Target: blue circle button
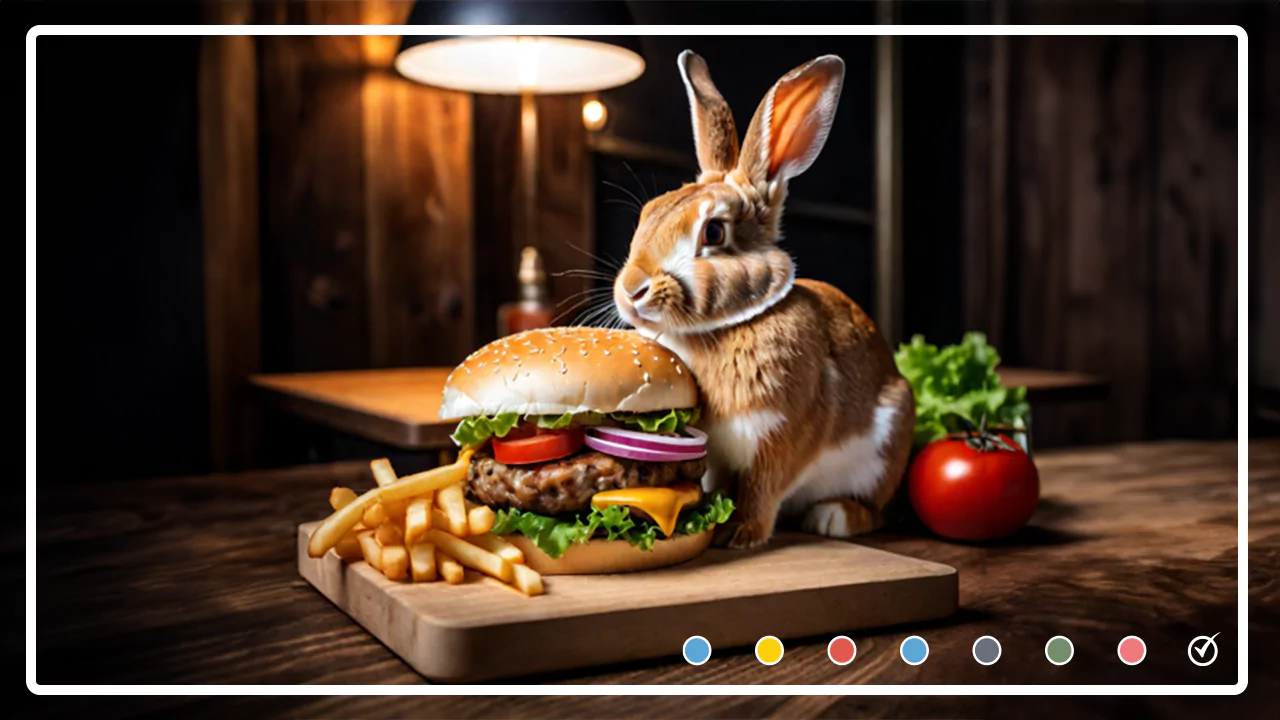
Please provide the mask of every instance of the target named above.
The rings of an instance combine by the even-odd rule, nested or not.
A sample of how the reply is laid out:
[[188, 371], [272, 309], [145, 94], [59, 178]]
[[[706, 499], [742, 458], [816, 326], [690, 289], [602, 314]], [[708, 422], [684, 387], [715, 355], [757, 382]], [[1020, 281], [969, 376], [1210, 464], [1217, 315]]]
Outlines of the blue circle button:
[[900, 649], [900, 654], [904, 662], [910, 665], [914, 666], [922, 664], [927, 659], [929, 652], [929, 647], [926, 641], [919, 636], [908, 636], [901, 644]]
[[683, 657], [690, 664], [695, 666], [704, 664], [710, 658], [711, 652], [711, 645], [703, 636], [691, 636], [684, 642], [683, 649]]

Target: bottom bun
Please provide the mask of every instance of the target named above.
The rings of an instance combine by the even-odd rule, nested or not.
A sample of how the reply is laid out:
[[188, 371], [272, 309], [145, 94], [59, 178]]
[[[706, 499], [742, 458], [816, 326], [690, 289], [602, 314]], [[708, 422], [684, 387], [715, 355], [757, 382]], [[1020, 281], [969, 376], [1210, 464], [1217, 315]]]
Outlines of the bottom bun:
[[656, 541], [651, 550], [642, 550], [624, 540], [592, 540], [584, 544], [573, 544], [559, 559], [550, 557], [525, 536], [517, 533], [502, 537], [520, 549], [524, 554], [527, 566], [544, 575], [571, 575], [617, 573], [651, 570], [681, 563], [699, 556], [706, 550], [712, 539], [712, 529], [696, 535], [681, 535]]

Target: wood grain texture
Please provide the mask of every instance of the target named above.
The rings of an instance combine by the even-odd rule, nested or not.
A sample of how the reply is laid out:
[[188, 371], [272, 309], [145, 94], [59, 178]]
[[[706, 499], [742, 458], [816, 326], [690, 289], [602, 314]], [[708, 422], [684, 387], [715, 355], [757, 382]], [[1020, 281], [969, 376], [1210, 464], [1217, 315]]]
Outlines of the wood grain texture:
[[[594, 232], [594, 193], [592, 165], [586, 143], [586, 131], [582, 121], [582, 95], [549, 95], [537, 97], [539, 120], [539, 176], [538, 238], [548, 276], [551, 299], [558, 307], [558, 313], [566, 311], [592, 284], [590, 279], [559, 274], [567, 270], [593, 267], [592, 255], [595, 251]], [[561, 322], [567, 325], [579, 313], [571, 311]]]
[[[299, 371], [367, 367], [369, 363], [369, 331], [367, 277], [367, 242], [362, 90], [364, 77], [361, 38], [348, 36], [264, 36], [261, 57], [264, 208], [263, 299], [265, 368]], [[342, 3], [272, 4], [261, 9], [280, 13], [281, 21], [360, 23], [360, 8]]]
[[[1234, 425], [1236, 207], [1234, 38], [1031, 37], [1011, 39], [1005, 60], [988, 40], [970, 42], [967, 90], [965, 319], [973, 329], [985, 330], [1010, 364], [1079, 372], [1108, 377], [1112, 389], [1104, 404], [1052, 407], [1036, 413], [1037, 443], [1041, 447], [1165, 436], [1230, 436]], [[1064, 10], [1041, 4], [1016, 8], [1018, 21], [1049, 22]], [[1148, 20], [1153, 8], [1139, 4], [1106, 9], [1118, 21]], [[1000, 109], [1002, 64], [1007, 62], [1007, 110]], [[997, 130], [1006, 114], [1008, 132]]]
[[1095, 443], [1106, 437], [1139, 438], [1144, 432], [1147, 366], [1147, 282], [1152, 149], [1148, 138], [1146, 96], [1142, 91], [1147, 71], [1146, 40], [1139, 38], [1064, 38], [1032, 37], [1014, 40], [1019, 54], [1015, 115], [1024, 119], [1015, 130], [1018, 186], [1013, 265], [1015, 321], [1012, 338], [1019, 362], [1054, 369], [1066, 368], [1104, 375], [1113, 380], [1113, 402], [1107, 407], [1070, 408], [1036, 415], [1037, 436]]
[[[256, 39], [246, 36], [210, 36], [201, 39], [199, 86], [199, 131], [204, 265], [204, 312], [209, 404], [210, 454], [212, 468], [223, 471], [254, 466], [259, 419], [246, 394], [245, 378], [261, 369], [261, 296], [259, 263], [258, 104]], [[211, 21], [231, 24], [248, 22], [252, 13], [249, 3], [229, 1], [210, 10]]]
[[1203, 427], [1225, 427], [1235, 423], [1238, 210], [1237, 201], [1237, 43], [1235, 38], [1171, 38], [1161, 38], [1160, 143], [1162, 149], [1155, 220], [1157, 225], [1154, 263], [1152, 381], [1168, 390], [1151, 396], [1153, 430], [1163, 435], [1185, 436], [1197, 434]]
[[[655, 661], [533, 678], [536, 682], [645, 683], [789, 682], [894, 683], [1194, 683], [1235, 681], [1236, 444], [1180, 442], [1039, 453], [1044, 501], [1027, 529], [1005, 542], [982, 546], [944, 543], [909, 527], [865, 538], [866, 545], [950, 565], [959, 569], [961, 612], [946, 622], [857, 633], [858, 659], [843, 669], [825, 659], [825, 636], [789, 643], [782, 664], [762, 667], [749, 652], [719, 652], [698, 669], [677, 661]], [[296, 575], [296, 524], [325, 515], [330, 486], [371, 487], [367, 465], [352, 463], [267, 472], [39, 489], [37, 509], [37, 679], [42, 683], [421, 683], [423, 679]], [[1042, 699], [676, 698], [619, 704], [614, 698], [339, 698], [220, 700], [206, 698], [82, 699], [92, 705], [63, 704], [67, 715], [90, 708], [105, 718], [148, 709], [201, 717], [241, 710], [264, 716], [519, 716], [523, 717], [614, 716], [794, 717], [798, 714], [1025, 717], [1092, 717], [1144, 708], [1162, 717], [1200, 717], [1229, 709], [1244, 717], [1261, 717], [1280, 674], [1280, 659], [1263, 651], [1252, 656], [1250, 689], [1243, 698], [1104, 699], [1067, 697], [1046, 705]], [[1280, 643], [1280, 442], [1250, 443], [1250, 633], [1255, 648]], [[1185, 645], [1195, 634], [1218, 632], [1222, 658], [1211, 668], [1197, 669], [1185, 660]], [[1152, 654], [1142, 665], [1127, 669], [1115, 658], [1115, 644], [1131, 632], [1143, 636]], [[1043, 662], [1043, 642], [1061, 632], [1075, 640], [1077, 659], [1055, 669]], [[906, 666], [895, 656], [901, 639], [917, 632], [930, 640], [931, 658], [919, 667]], [[973, 663], [969, 646], [983, 633], [1001, 638], [1005, 659], [989, 669]], [[23, 550], [18, 530], [8, 529], [0, 546], [13, 563]], [[16, 592], [20, 574], [0, 578]]]
[[[565, 270], [593, 267], [594, 240], [593, 177], [585, 129], [581, 121], [581, 95], [537, 96], [539, 146], [537, 231], [552, 303], [557, 305], [557, 314], [566, 313], [560, 322], [567, 325], [577, 314], [568, 311], [579, 298], [574, 296], [591, 285], [588, 279], [555, 275]], [[475, 198], [476, 346], [497, 338], [496, 316], [499, 305], [517, 298], [516, 274], [524, 223], [520, 189], [520, 97], [477, 94], [474, 101], [474, 123], [476, 136], [474, 173], [477, 180]]]
[[474, 149], [473, 173], [476, 180], [474, 201], [475, 217], [474, 261], [475, 265], [475, 342], [478, 346], [497, 338], [497, 313], [500, 305], [517, 297], [517, 275], [519, 249], [516, 245], [516, 233], [521, 230], [517, 222], [520, 213], [517, 203], [520, 119], [520, 100], [517, 96], [474, 95], [473, 113], [476, 142]]
[[369, 71], [362, 88], [364, 140], [365, 194], [370, 360], [373, 367], [458, 363], [473, 349], [472, 164], [472, 130], [471, 95], [419, 86], [386, 69]]
[[455, 447], [449, 436], [457, 424], [453, 422], [441, 423], [438, 418], [444, 382], [453, 368], [402, 368], [390, 369], [252, 376], [249, 380], [268, 402], [282, 410], [316, 423], [370, 440], [409, 450], [451, 450]]
[[546, 595], [530, 599], [479, 576], [460, 586], [392, 582], [362, 561], [348, 565], [332, 553], [318, 559], [308, 557], [307, 544], [318, 522], [300, 525], [297, 544], [299, 574], [428, 679], [452, 682], [490, 680], [679, 655], [684, 640], [694, 634], [704, 636], [716, 652], [751, 646], [765, 633], [786, 640], [941, 619], [955, 612], [957, 577], [953, 568], [851, 544], [799, 534], [779, 534], [769, 547], [747, 552], [714, 549], [687, 563], [651, 571], [613, 575], [545, 577]]

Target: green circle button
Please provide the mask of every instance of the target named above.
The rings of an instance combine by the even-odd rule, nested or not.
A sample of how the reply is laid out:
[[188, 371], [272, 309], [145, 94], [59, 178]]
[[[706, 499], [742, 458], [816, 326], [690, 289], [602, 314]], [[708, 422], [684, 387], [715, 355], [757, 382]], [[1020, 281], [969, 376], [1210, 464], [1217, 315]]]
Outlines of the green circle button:
[[1045, 654], [1048, 661], [1055, 665], [1061, 666], [1067, 664], [1073, 658], [1074, 652], [1074, 646], [1070, 639], [1064, 636], [1055, 636], [1046, 643], [1045, 650]]

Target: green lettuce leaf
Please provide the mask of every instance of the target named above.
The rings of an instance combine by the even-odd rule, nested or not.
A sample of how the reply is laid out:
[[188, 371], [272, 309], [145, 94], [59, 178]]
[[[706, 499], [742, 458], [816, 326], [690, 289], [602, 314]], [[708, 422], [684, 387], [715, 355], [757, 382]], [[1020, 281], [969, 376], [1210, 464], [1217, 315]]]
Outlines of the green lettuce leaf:
[[686, 425], [696, 423], [700, 413], [696, 407], [691, 409], [676, 409], [643, 413], [610, 413], [609, 418], [618, 422], [624, 426], [639, 429], [645, 432], [658, 433], [664, 433], [683, 432]]
[[520, 416], [516, 413], [507, 413], [494, 416], [478, 416], [462, 419], [452, 436], [455, 443], [462, 447], [475, 447], [481, 445], [492, 436], [503, 437], [513, 429], [520, 421]]
[[[659, 529], [654, 523], [631, 516], [629, 508], [624, 506], [609, 506], [602, 509], [593, 507], [590, 511], [576, 515], [553, 517], [515, 509], [501, 510], [497, 512], [492, 532], [499, 535], [519, 533], [528, 538], [550, 557], [559, 558], [572, 544], [585, 542], [598, 535], [611, 540], [624, 540], [646, 551], [651, 549], [658, 538]], [[699, 506], [683, 510], [677, 520], [675, 534], [698, 534], [727, 521], [735, 509], [734, 502], [723, 495], [715, 493]]]
[[493, 437], [504, 437], [522, 420], [535, 423], [538, 427], [546, 429], [561, 429], [572, 424], [583, 425], [599, 425], [609, 419], [625, 427], [641, 429], [647, 432], [682, 432], [685, 426], [696, 422], [699, 414], [697, 408], [641, 413], [611, 413], [607, 415], [595, 412], [569, 413], [558, 415], [521, 415], [510, 413], [493, 416], [475, 416], [461, 420], [452, 436], [455, 443], [462, 447], [478, 447]]
[[1001, 386], [999, 376], [995, 369], [1000, 363], [999, 353], [986, 342], [985, 334], [975, 332], [966, 334], [960, 344], [940, 348], [925, 342], [923, 336], [915, 335], [910, 342], [900, 345], [894, 357], [899, 370], [911, 385], [916, 400], [916, 420], [912, 444], [917, 448], [963, 428], [962, 417], [977, 426], [985, 413], [989, 422], [1025, 427], [1030, 413], [1025, 388], [1008, 389]]

